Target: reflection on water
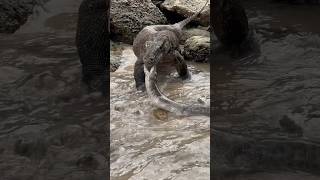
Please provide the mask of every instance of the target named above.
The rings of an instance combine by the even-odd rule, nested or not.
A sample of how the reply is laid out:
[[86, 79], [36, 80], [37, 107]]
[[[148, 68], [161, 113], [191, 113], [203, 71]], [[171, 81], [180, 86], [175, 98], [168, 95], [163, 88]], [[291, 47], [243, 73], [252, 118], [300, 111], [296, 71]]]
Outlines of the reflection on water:
[[54, 0], [45, 5], [47, 11], [39, 10], [39, 14], [30, 17], [28, 21], [17, 33], [9, 35], [1, 34], [0, 39], [0, 131], [0, 165], [1, 179], [104, 179], [106, 174], [105, 143], [105, 124], [106, 120], [105, 101], [97, 94], [88, 94], [80, 82], [80, 65], [74, 41], [78, 7], [81, 0]]
[[[319, 95], [320, 91], [320, 35], [320, 28], [317, 24], [320, 10], [320, 6], [293, 6], [268, 2], [260, 3], [247, 0], [245, 4], [250, 18], [250, 22], [255, 24], [257, 33], [256, 37], [260, 44], [261, 52], [259, 57], [242, 63], [222, 65], [214, 65], [213, 73], [214, 79], [214, 86], [212, 94], [214, 98], [215, 116], [213, 124], [215, 130], [212, 136], [216, 136], [216, 141], [213, 145], [214, 153], [214, 158], [220, 166], [216, 168], [220, 172], [237, 170], [248, 171], [264, 171], [269, 170], [294, 172], [296, 170], [319, 173], [320, 163], [320, 99]], [[250, 178], [244, 175], [244, 179]], [[265, 176], [261, 175], [259, 179]]]
[[[209, 179], [209, 170], [210, 162], [209, 147], [210, 143], [209, 126], [210, 122], [208, 117], [199, 116], [189, 117], [177, 117], [170, 113], [164, 118], [157, 119], [154, 114], [158, 111], [150, 102], [145, 92], [136, 91], [133, 76], [133, 66], [136, 59], [130, 46], [121, 44], [120, 47], [124, 47], [120, 54], [122, 63], [119, 69], [111, 74], [111, 98], [110, 96], [111, 107], [111, 179], [115, 180], [168, 179], [182, 180], [187, 177], [191, 179], [204, 180]], [[175, 72], [169, 76], [161, 78], [159, 82], [163, 92], [171, 98], [177, 101], [191, 104], [199, 103], [198, 98], [209, 103], [209, 78], [210, 76], [208, 64], [190, 64], [190, 69], [192, 73], [192, 79], [188, 81], [181, 81]], [[116, 50], [111, 53], [113, 57], [117, 56]]]

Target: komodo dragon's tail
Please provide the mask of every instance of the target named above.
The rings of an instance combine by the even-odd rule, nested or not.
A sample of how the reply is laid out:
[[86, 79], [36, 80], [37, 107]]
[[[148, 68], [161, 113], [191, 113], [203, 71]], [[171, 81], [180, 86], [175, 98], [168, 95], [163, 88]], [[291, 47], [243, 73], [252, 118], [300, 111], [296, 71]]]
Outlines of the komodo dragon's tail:
[[158, 107], [174, 113], [180, 115], [188, 115], [186, 116], [195, 115], [199, 115], [210, 116], [210, 107], [208, 106], [194, 105], [190, 105], [178, 103], [171, 100], [161, 93], [156, 83], [156, 66], [153, 66], [149, 72], [145, 66], [144, 67], [145, 76], [146, 90], [147, 92], [149, 97], [150, 97], [152, 102]]
[[210, 0], [207, 0], [205, 4], [198, 12], [187, 18], [179, 22], [174, 24], [175, 27], [179, 29], [183, 29], [183, 27], [184, 27], [190, 22], [196, 18], [205, 8], [209, 1]]

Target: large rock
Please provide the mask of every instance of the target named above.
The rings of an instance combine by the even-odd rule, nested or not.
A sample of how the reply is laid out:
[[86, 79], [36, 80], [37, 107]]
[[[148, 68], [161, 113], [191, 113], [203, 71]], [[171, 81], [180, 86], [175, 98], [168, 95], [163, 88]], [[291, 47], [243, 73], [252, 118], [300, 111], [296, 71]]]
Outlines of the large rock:
[[[174, 12], [186, 18], [191, 16], [203, 7], [207, 0], [165, 0], [161, 5], [160, 7], [167, 10], [171, 12]], [[204, 10], [199, 16], [196, 20], [199, 23], [204, 26], [208, 26], [209, 25], [210, 13], [210, 2], [209, 2]]]
[[1, 0], [0, 3], [0, 33], [13, 33], [22, 25], [27, 21], [29, 15], [31, 15], [33, 11], [33, 8], [37, 5], [42, 5], [47, 0]]
[[197, 62], [207, 62], [209, 58], [210, 50], [210, 37], [202, 36], [192, 36], [191, 38], [187, 39], [185, 43], [184, 48], [183, 54], [186, 59], [187, 60], [191, 60]]
[[167, 20], [160, 10], [149, 0], [139, 0], [135, 1], [127, 0], [112, 0], [112, 5], [110, 11], [110, 21], [111, 39], [128, 43], [132, 44], [134, 38], [140, 30], [146, 26], [156, 24], [166, 24]]
[[183, 31], [183, 36], [181, 38], [181, 42], [179, 43], [184, 44], [186, 40], [193, 36], [203, 36], [210, 37], [210, 32], [206, 30], [207, 28], [199, 26], [195, 28], [191, 28], [185, 29]]

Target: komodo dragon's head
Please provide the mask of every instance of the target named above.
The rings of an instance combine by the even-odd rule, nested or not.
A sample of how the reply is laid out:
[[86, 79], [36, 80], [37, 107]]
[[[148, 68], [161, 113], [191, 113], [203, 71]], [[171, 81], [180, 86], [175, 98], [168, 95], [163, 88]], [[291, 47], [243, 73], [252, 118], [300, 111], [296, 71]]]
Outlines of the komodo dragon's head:
[[174, 50], [176, 50], [179, 46], [179, 42], [176, 37], [174, 33], [171, 31], [166, 30], [158, 32], [157, 36], [151, 40], [146, 42], [145, 47], [146, 45], [146, 52], [144, 57], [144, 62], [148, 70], [150, 70], [152, 66], [153, 66], [159, 63], [161, 59], [162, 59], [168, 55]]

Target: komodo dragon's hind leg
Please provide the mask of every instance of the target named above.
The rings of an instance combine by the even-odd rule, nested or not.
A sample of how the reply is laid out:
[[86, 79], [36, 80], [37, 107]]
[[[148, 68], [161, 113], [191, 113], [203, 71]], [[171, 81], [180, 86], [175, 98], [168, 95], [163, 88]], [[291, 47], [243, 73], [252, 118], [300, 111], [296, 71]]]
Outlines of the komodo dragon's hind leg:
[[134, 77], [136, 85], [137, 90], [145, 91], [146, 87], [145, 89], [145, 80], [144, 65], [143, 61], [140, 59], [139, 59], [135, 62], [134, 69]]
[[187, 67], [187, 65], [183, 57], [180, 53], [179, 51], [175, 50], [174, 54], [175, 58], [175, 66], [177, 71], [179, 75], [182, 79], [187, 79], [191, 77], [189, 71]]

